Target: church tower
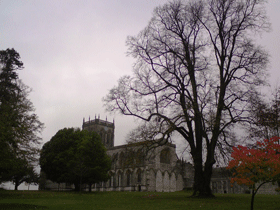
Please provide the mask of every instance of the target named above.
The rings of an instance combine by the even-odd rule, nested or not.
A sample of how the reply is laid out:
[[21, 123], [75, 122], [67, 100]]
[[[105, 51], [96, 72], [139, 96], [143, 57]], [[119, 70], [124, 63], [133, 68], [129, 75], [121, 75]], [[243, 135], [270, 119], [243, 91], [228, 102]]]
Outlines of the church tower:
[[90, 132], [94, 131], [100, 135], [102, 142], [107, 149], [110, 149], [114, 147], [114, 131], [115, 127], [114, 122], [108, 122], [106, 117], [106, 121], [100, 119], [100, 117], [96, 118], [96, 116], [94, 120], [91, 120], [89, 117], [89, 121], [85, 121], [85, 119], [83, 119], [83, 122], [82, 129], [88, 130]]

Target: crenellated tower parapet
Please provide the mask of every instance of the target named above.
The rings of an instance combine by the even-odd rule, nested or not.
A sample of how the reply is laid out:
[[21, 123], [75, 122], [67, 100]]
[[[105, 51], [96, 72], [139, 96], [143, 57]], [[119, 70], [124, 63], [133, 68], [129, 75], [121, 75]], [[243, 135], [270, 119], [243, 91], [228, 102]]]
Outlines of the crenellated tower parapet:
[[99, 115], [99, 117], [92, 120], [89, 118], [88, 122], [87, 120], [86, 122], [84, 118], [83, 121], [82, 129], [88, 130], [90, 132], [95, 132], [99, 134], [101, 138], [102, 142], [107, 149], [113, 148], [114, 146], [114, 132], [115, 126], [114, 121], [112, 122], [107, 121], [107, 117], [106, 120], [101, 120]]

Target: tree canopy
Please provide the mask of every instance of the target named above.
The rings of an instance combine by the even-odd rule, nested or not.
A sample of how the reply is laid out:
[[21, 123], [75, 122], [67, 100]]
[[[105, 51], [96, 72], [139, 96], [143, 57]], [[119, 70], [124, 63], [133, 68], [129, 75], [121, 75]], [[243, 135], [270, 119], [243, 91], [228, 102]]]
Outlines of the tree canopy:
[[257, 139], [261, 138], [268, 139], [274, 136], [279, 136], [280, 134], [280, 94], [280, 90], [278, 86], [268, 94], [264, 95], [258, 95], [254, 94], [250, 102], [251, 110], [251, 115], [250, 115], [252, 123], [248, 126], [247, 130], [249, 134], [249, 139]]
[[195, 170], [194, 183], [194, 195], [203, 196], [212, 196], [210, 181], [212, 173], [212, 167], [216, 161], [215, 156], [220, 148], [222, 152], [225, 146], [230, 145], [229, 138], [234, 125], [239, 122], [248, 122], [249, 108], [247, 103], [254, 89], [265, 83], [266, 67], [268, 60], [267, 53], [253, 41], [255, 35], [267, 30], [269, 26], [263, 6], [265, 1], [259, 0], [219, 0], [181, 1], [177, 0], [155, 8], [152, 18], [147, 27], [136, 36], [127, 37], [128, 54], [134, 57], [136, 61], [133, 68], [133, 75], [120, 78], [117, 86], [111, 89], [108, 95], [103, 99], [108, 111], [118, 111], [122, 114], [136, 117], [153, 126], [155, 123], [158, 130], [158, 135], [152, 135], [159, 143], [166, 143], [172, 133], [177, 132], [188, 142]]
[[18, 190], [19, 185], [23, 183], [24, 182], [29, 184], [33, 184], [37, 185], [39, 181], [39, 176], [36, 171], [35, 168], [36, 167], [25, 159], [21, 158], [16, 158], [13, 163], [13, 166], [2, 178], [3, 181], [10, 181], [14, 184], [15, 188], [13, 189]]
[[85, 130], [70, 128], [65, 128], [60, 130], [53, 136], [49, 142], [45, 143], [41, 151], [40, 160], [41, 170], [46, 174], [46, 178], [54, 182], [61, 183], [63, 182], [68, 183], [72, 183], [75, 185], [75, 189], [78, 191], [81, 184], [90, 184], [108, 180], [108, 175], [107, 173], [110, 168], [111, 164], [109, 156], [106, 154], [106, 150], [102, 143], [99, 135], [93, 132], [91, 133]]
[[20, 54], [13, 49], [0, 50], [0, 181], [9, 181], [13, 179], [15, 173], [17, 173], [17, 162], [21, 161], [29, 164], [30, 167], [33, 167], [38, 157], [40, 143], [41, 141], [40, 134], [43, 128], [43, 124], [39, 121], [38, 116], [34, 113], [35, 109], [32, 103], [28, 98], [28, 94], [30, 93], [30, 88], [24, 84], [19, 80], [17, 71], [23, 69], [23, 64], [20, 60]]
[[250, 148], [239, 145], [238, 147], [233, 147], [233, 151], [231, 155], [232, 159], [229, 163], [228, 168], [232, 170], [233, 174], [233, 178], [231, 180], [232, 183], [236, 182], [240, 185], [247, 185], [252, 189], [251, 210], [253, 210], [253, 204], [255, 195], [261, 186], [266, 183], [271, 182], [276, 182], [280, 180], [280, 150], [279, 137], [273, 137], [262, 142], [257, 142], [254, 148]]

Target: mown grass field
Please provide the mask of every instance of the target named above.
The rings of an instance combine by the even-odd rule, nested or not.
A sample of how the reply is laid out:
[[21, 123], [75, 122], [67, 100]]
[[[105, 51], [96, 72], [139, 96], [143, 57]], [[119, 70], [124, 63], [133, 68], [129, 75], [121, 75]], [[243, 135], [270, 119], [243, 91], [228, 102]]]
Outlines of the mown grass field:
[[[180, 210], [185, 209], [190, 210], [194, 209], [225, 210], [243, 210], [250, 209], [250, 195], [246, 194], [239, 195], [225, 194], [221, 195], [217, 194], [216, 198], [208, 199], [191, 198], [189, 192], [162, 193], [150, 192], [101, 192], [83, 193], [81, 194], [73, 192], [61, 192], [39, 191], [4, 191], [0, 191], [0, 210], [12, 209], [13, 210], [40, 210], [44, 209], [55, 210], [102, 210], [119, 210], [123, 209], [148, 210], [167, 210], [165, 209]], [[280, 195], [257, 195], [255, 202], [255, 210], [280, 210]]]

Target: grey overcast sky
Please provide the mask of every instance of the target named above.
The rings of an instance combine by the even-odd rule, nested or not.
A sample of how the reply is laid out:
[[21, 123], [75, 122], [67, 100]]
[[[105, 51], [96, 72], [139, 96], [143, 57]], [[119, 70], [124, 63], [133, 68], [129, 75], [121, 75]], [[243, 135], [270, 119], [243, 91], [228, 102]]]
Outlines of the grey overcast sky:
[[[89, 116], [93, 118], [99, 115], [101, 119], [115, 120], [116, 127], [115, 136], [115, 145], [125, 144], [125, 137], [129, 130], [133, 128], [134, 122], [130, 117], [113, 116], [105, 112], [102, 103], [102, 99], [117, 82], [120, 77], [126, 74], [131, 74], [133, 59], [126, 56], [125, 40], [128, 35], [135, 35], [146, 26], [152, 16], [152, 12], [155, 7], [169, 1], [161, 0], [29, 0], [1, 0], [0, 5], [0, 28], [1, 50], [8, 48], [13, 48], [19, 52], [25, 67], [19, 74], [21, 80], [33, 89], [30, 98], [36, 109], [36, 113], [41, 121], [46, 125], [42, 134], [43, 142], [49, 141], [52, 136], [60, 129], [67, 127], [81, 127], [84, 116], [88, 120]], [[273, 86], [279, 81], [280, 61], [280, 16], [279, 12], [280, 6], [280, 0], [268, 0], [267, 12], [272, 24], [272, 32], [263, 35], [259, 42], [267, 49], [271, 56], [271, 61], [269, 69], [271, 74], [270, 81]]]

